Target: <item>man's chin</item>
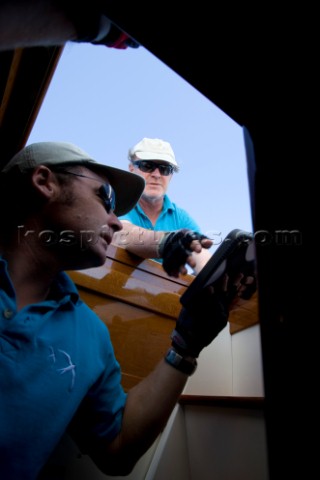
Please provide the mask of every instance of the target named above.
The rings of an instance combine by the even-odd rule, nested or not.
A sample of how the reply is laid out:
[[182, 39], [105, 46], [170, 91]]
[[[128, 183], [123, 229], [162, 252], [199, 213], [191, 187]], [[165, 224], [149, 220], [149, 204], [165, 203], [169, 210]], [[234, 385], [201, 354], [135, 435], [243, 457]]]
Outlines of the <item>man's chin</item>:
[[74, 261], [68, 261], [68, 268], [65, 270], [80, 270], [98, 267], [103, 265], [106, 260], [106, 249], [102, 249], [93, 251], [88, 249], [87, 251], [82, 253], [78, 255], [77, 259], [74, 259]]
[[143, 197], [146, 201], [153, 202], [163, 199], [164, 195], [163, 191], [160, 192], [160, 193], [157, 191], [148, 191], [148, 193], [144, 193], [143, 196]]

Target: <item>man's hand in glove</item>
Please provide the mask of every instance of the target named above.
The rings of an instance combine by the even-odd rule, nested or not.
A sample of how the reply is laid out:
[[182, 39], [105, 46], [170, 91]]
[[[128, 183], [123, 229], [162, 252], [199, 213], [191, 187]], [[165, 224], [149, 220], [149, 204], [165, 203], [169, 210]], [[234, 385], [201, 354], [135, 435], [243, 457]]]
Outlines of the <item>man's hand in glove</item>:
[[226, 273], [215, 286], [208, 286], [197, 292], [194, 296], [192, 301], [187, 308], [183, 307], [176, 322], [176, 326], [171, 335], [172, 346], [168, 351], [165, 358], [166, 362], [175, 368], [188, 375], [192, 375], [197, 367], [197, 359], [201, 351], [212, 342], [225, 327], [227, 324], [229, 312], [238, 300], [243, 290], [243, 283], [244, 277], [241, 273], [236, 279], [230, 281]]
[[159, 244], [159, 257], [163, 259], [163, 268], [170, 276], [177, 277], [181, 274], [186, 274], [187, 272], [186, 263], [193, 269], [195, 265], [195, 261], [192, 255], [193, 252], [200, 253], [203, 247], [207, 249], [211, 247], [213, 243], [208, 237], [191, 230], [185, 229], [175, 231], [166, 233]]
[[193, 301], [188, 308], [183, 307], [178, 318], [175, 328], [171, 336], [173, 348], [182, 356], [190, 356], [194, 358], [198, 357], [201, 350], [210, 344], [213, 340], [227, 324], [229, 313], [229, 307], [237, 294], [237, 286], [228, 286], [228, 279], [225, 275], [221, 281], [221, 286], [214, 291], [212, 286], [206, 287], [198, 292], [194, 297]]

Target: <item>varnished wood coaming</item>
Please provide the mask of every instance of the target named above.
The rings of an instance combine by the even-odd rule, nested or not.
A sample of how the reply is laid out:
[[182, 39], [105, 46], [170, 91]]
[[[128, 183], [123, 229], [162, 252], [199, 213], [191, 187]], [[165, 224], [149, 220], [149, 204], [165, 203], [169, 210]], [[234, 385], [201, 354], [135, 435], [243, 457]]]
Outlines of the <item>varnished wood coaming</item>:
[[[181, 308], [180, 297], [193, 279], [193, 275], [186, 275], [176, 279], [168, 276], [159, 263], [151, 260], [144, 260], [127, 252], [123, 249], [110, 245], [104, 266], [80, 271], [68, 272], [77, 285], [81, 297], [99, 316], [109, 329], [116, 356], [122, 368], [122, 381], [124, 388], [128, 390], [148, 374], [165, 354], [170, 345], [170, 336]], [[230, 313], [230, 332], [234, 333], [257, 322], [256, 300]]]

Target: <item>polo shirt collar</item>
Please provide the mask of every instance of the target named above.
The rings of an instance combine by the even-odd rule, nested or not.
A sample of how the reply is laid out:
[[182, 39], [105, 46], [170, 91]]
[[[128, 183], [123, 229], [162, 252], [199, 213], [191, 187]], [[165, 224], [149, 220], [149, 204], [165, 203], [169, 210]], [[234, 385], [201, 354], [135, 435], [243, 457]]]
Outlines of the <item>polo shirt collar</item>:
[[164, 195], [163, 211], [174, 211], [176, 209], [174, 204], [171, 201], [167, 195]]
[[[60, 272], [53, 283], [52, 288], [56, 301], [64, 303], [64, 302], [68, 301], [68, 297], [72, 303], [76, 304], [79, 299], [79, 294], [76, 287], [74, 283], [70, 278], [65, 272]], [[0, 287], [4, 289], [10, 296], [15, 296], [14, 288], [8, 273], [7, 265], [7, 261], [0, 255]]]
[[[167, 195], [168, 194], [165, 194], [163, 200], [162, 214], [168, 211], [174, 211], [176, 208]], [[141, 214], [145, 216], [145, 214], [138, 202], [135, 207], [138, 211]]]

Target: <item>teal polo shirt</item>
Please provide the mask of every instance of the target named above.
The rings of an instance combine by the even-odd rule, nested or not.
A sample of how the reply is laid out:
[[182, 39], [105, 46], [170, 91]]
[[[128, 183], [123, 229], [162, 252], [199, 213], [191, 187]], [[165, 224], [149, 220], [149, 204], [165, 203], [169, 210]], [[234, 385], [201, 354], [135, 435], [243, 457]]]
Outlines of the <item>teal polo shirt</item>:
[[[154, 226], [142, 209], [138, 203], [128, 214], [119, 217], [120, 220], [126, 220], [133, 224], [149, 230], [162, 231], [172, 231], [184, 228], [200, 232], [199, 226], [187, 212], [171, 201], [167, 195], [165, 195], [162, 210]], [[163, 261], [159, 258], [155, 258], [156, 261], [161, 262]]]
[[6, 262], [0, 256], [0, 478], [8, 480], [35, 480], [72, 420], [70, 432], [74, 439], [82, 449], [94, 448], [101, 439], [111, 440], [120, 432], [126, 395], [121, 386], [120, 367], [115, 358], [108, 329], [100, 319], [79, 297], [76, 287], [65, 272], [59, 274], [54, 285], [54, 299], [26, 306], [17, 312], [15, 291], [8, 274]]

